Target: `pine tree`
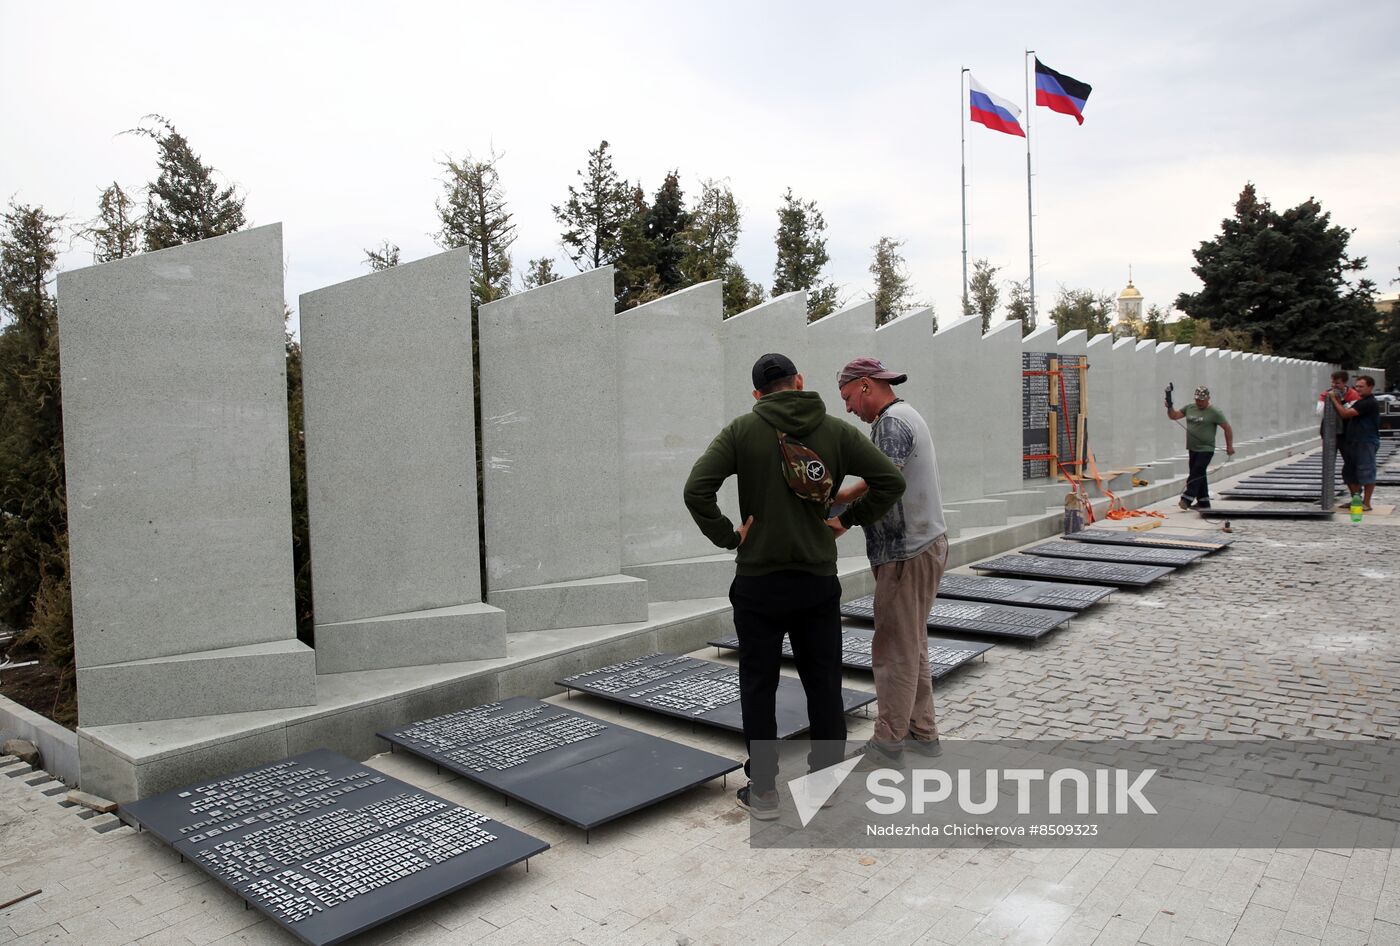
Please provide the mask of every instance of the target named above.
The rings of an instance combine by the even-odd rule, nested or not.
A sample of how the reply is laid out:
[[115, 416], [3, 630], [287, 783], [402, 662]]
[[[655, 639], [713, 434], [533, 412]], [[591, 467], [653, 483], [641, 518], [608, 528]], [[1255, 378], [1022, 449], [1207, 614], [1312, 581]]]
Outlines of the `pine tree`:
[[374, 248], [368, 248], [364, 250], [366, 257], [365, 262], [372, 271], [378, 272], [399, 265], [401, 252], [399, 246], [385, 239], [380, 245]]
[[908, 307], [912, 288], [905, 261], [899, 250], [905, 242], [882, 236], [872, 249], [875, 254], [868, 271], [875, 279], [875, 290], [868, 295], [875, 303], [875, 323], [877, 327], [894, 319], [898, 313]]
[[1023, 337], [1031, 333], [1036, 327], [1030, 304], [1030, 295], [1027, 281], [1013, 281], [1008, 281], [1008, 300], [1006, 308], [1006, 319], [1020, 321], [1022, 325], [1021, 333]]
[[72, 629], [67, 556], [67, 529], [57, 309], [49, 287], [56, 266], [61, 220], [40, 208], [10, 204], [0, 235], [0, 392], [0, 620], [24, 632], [17, 645], [33, 649], [63, 669], [72, 663]]
[[549, 257], [542, 257], [529, 261], [526, 271], [522, 277], [522, 287], [526, 290], [549, 284], [560, 279], [559, 275], [554, 272], [554, 260]]
[[690, 222], [690, 215], [686, 210], [677, 170], [667, 175], [655, 194], [646, 214], [646, 236], [652, 247], [652, 262], [662, 294], [670, 293], [691, 284], [686, 278], [681, 265], [687, 250], [684, 235]]
[[445, 249], [469, 247], [473, 258], [472, 286], [473, 308], [509, 295], [511, 263], [508, 250], [516, 238], [516, 228], [511, 215], [505, 208], [505, 195], [500, 183], [497, 165], [501, 157], [493, 152], [487, 161], [473, 161], [469, 155], [460, 162], [450, 158], [441, 165], [447, 170], [443, 180], [444, 197], [437, 205], [441, 228], [434, 238]]
[[629, 187], [628, 196], [629, 211], [620, 228], [618, 241], [619, 253], [613, 261], [615, 282], [615, 311], [620, 312], [657, 299], [664, 295], [656, 263], [656, 247], [648, 235], [648, 222], [651, 210], [641, 183]]
[[143, 225], [137, 206], [117, 183], [113, 182], [99, 197], [99, 215], [83, 229], [82, 234], [94, 243], [93, 259], [95, 263], [103, 263], [133, 256], [140, 252]]
[[774, 296], [800, 290], [807, 291], [808, 322], [814, 321], [834, 311], [837, 303], [837, 288], [822, 279], [822, 272], [829, 259], [824, 234], [827, 224], [814, 201], [801, 201], [788, 188], [778, 209], [779, 224], [775, 236], [777, 253], [772, 290]]
[[156, 142], [158, 151], [158, 176], [147, 188], [147, 208], [144, 239], [146, 250], [153, 251], [236, 232], [245, 225], [244, 200], [232, 185], [221, 190], [213, 180], [214, 169], [204, 163], [169, 121], [157, 115], [148, 115], [157, 127], [135, 129], [134, 132], [151, 138]]
[[1197, 263], [1192, 269], [1204, 284], [1200, 292], [1179, 294], [1175, 305], [1190, 317], [1209, 320], [1217, 330], [1228, 330], [1250, 338], [1252, 346], [1267, 345], [1280, 356], [1355, 365], [1364, 355], [1377, 327], [1373, 305], [1374, 284], [1360, 275], [1367, 265], [1364, 257], [1353, 258], [1346, 252], [1352, 231], [1331, 224], [1330, 215], [1312, 198], [1280, 214], [1248, 183], [1236, 201], [1234, 217], [1222, 221], [1220, 236], [1202, 243], [1194, 253]]
[[1167, 311], [1155, 304], [1149, 307], [1143, 329], [1142, 339], [1146, 340], [1163, 341], [1166, 335], [1166, 323]]
[[973, 274], [969, 282], [969, 297], [964, 300], [964, 315], [980, 314], [983, 335], [989, 330], [991, 322], [1000, 302], [1000, 291], [995, 278], [1001, 267], [992, 266], [986, 258], [974, 260]]
[[579, 187], [569, 186], [567, 202], [552, 208], [555, 217], [565, 229], [561, 236], [567, 255], [581, 272], [614, 262], [621, 253], [622, 226], [634, 214], [633, 192], [614, 170], [608, 142], [604, 139], [596, 150], [589, 150], [587, 171], [576, 172], [583, 182]]
[[298, 638], [305, 644], [314, 645], [314, 622], [310, 549], [308, 488], [304, 428], [303, 359], [299, 343], [289, 330], [291, 311], [284, 303], [284, 321], [288, 411], [288, 438], [291, 490], [294, 602]]
[[683, 238], [686, 249], [681, 264], [688, 285], [715, 279], [721, 279], [725, 317], [730, 317], [761, 303], [765, 297], [763, 287], [750, 281], [741, 267], [733, 258], [741, 230], [741, 210], [727, 183], [705, 180], [690, 216], [690, 221]]

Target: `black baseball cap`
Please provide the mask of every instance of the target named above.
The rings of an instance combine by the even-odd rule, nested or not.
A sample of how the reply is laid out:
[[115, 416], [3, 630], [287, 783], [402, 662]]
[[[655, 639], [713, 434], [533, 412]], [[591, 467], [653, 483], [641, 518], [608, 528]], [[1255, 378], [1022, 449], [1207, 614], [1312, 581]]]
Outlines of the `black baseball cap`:
[[761, 356], [755, 363], [752, 369], [752, 382], [755, 390], [760, 390], [778, 380], [796, 375], [797, 369], [792, 360], [780, 353], [769, 353]]

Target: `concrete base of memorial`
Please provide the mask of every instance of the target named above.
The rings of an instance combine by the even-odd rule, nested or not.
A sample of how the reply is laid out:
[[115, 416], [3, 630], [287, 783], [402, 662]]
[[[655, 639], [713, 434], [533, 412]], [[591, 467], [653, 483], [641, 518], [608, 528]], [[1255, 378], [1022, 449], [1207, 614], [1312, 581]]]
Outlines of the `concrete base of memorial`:
[[[732, 635], [731, 609], [725, 596], [645, 603], [641, 622], [509, 633], [507, 657], [433, 665], [317, 675], [314, 706], [82, 728], [78, 731], [82, 789], [119, 801], [129, 801], [192, 782], [323, 746], [361, 760], [387, 749], [374, 733], [416, 720], [512, 696], [542, 697], [561, 691], [554, 681], [569, 675], [652, 652], [696, 650], [718, 635]], [[1063, 514], [1051, 506], [1037, 515], [1015, 516], [999, 527], [966, 527], [950, 545], [950, 567], [971, 563], [1060, 533]], [[1274, 445], [1247, 457], [1231, 457], [1214, 476], [1221, 480], [1317, 447], [1316, 430], [1309, 429], [1261, 442]], [[874, 583], [866, 559], [861, 554], [839, 560], [844, 599], [871, 594]], [[1118, 494], [1128, 508], [1140, 508], [1169, 498], [1180, 492], [1185, 478], [1156, 481]], [[1096, 516], [1107, 512], [1107, 499], [1094, 501]], [[635, 579], [641, 595], [645, 584]]]
[[619, 574], [523, 587], [489, 591], [488, 602], [506, 612], [506, 630], [511, 633], [646, 621], [648, 596], [645, 579]]
[[315, 626], [316, 673], [325, 674], [502, 657], [507, 655], [507, 620], [504, 611], [490, 605], [474, 603]]
[[684, 597], [725, 597], [734, 576], [734, 552], [724, 552], [719, 554], [657, 563], [628, 566], [623, 567], [623, 574], [646, 581], [647, 598], [651, 602], [679, 600]]

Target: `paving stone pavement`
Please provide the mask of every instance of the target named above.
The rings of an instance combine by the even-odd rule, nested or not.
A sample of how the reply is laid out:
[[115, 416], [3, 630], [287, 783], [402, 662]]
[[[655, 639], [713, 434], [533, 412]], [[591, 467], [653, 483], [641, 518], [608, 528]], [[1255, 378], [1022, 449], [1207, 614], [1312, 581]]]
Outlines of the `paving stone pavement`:
[[[1387, 850], [1028, 850], [999, 843], [948, 850], [750, 850], [747, 817], [733, 805], [734, 779], [703, 787], [585, 835], [407, 756], [385, 754], [370, 765], [545, 838], [553, 849], [513, 869], [354, 939], [355, 946], [455, 944], [663, 944], [667, 946], [795, 944], [1135, 944], [1196, 946], [1400, 944], [1400, 861]], [[1236, 521], [1234, 546], [1143, 591], [1121, 591], [1035, 645], [999, 644], [980, 662], [937, 685], [938, 717], [945, 736], [1052, 738], [1255, 736], [1390, 740], [1400, 721], [1400, 649], [1394, 625], [1400, 610], [1400, 516], [1379, 515], [1362, 522]], [[195, 946], [297, 942], [153, 838], [124, 826], [103, 833], [24, 778], [0, 778], [0, 903], [39, 888], [39, 895], [0, 912], [0, 945]], [[577, 697], [572, 708], [739, 758], [740, 738]], [[1164, 503], [1172, 531], [1206, 525]], [[868, 735], [872, 721], [856, 716], [853, 739]], [[869, 676], [851, 672], [847, 685], [870, 688]], [[1400, 492], [1380, 490], [1376, 502], [1392, 502]]]

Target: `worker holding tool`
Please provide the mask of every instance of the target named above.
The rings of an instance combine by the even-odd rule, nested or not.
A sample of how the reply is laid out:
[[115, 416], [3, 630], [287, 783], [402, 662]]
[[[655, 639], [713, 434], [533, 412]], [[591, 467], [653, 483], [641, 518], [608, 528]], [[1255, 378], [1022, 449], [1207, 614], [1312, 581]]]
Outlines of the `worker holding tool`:
[[1179, 501], [1179, 507], [1183, 510], [1192, 508], [1206, 510], [1211, 508], [1206, 471], [1215, 451], [1217, 429], [1223, 430], [1227, 455], [1234, 455], [1233, 431], [1224, 414], [1217, 408], [1211, 405], [1209, 388], [1203, 385], [1194, 390], [1194, 403], [1176, 411], [1172, 404], [1171, 387], [1167, 389], [1165, 403], [1168, 417], [1177, 421], [1185, 420], [1184, 427], [1187, 433], [1188, 477], [1185, 489]]

